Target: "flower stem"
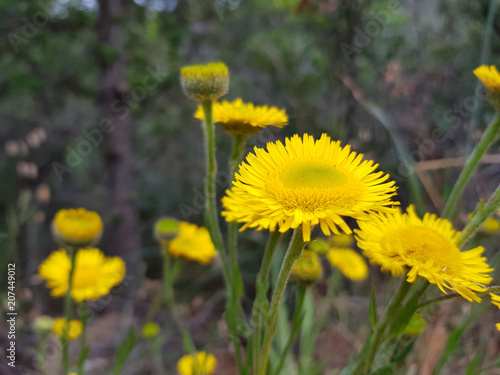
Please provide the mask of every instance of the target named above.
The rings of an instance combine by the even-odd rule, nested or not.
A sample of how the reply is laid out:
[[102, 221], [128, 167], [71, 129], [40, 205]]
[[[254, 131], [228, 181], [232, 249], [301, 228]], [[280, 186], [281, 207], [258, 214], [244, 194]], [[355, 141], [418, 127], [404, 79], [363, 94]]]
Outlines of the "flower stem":
[[[463, 297], [458, 293], [452, 293], [439, 297], [431, 299], [430, 299], [419, 304], [419, 308], [431, 305], [437, 303], [456, 298], [461, 297]], [[490, 287], [485, 287], [486, 291], [477, 293], [478, 295], [482, 295], [484, 294], [500, 292], [500, 286], [492, 286]]]
[[[228, 249], [229, 251], [230, 277], [233, 283], [232, 287], [230, 291], [229, 311], [225, 312], [232, 342], [234, 346], [237, 366], [239, 375], [246, 375], [247, 372], [243, 365], [240, 342], [238, 337], [240, 332], [238, 321], [243, 314], [241, 308], [240, 300], [244, 292], [241, 270], [238, 263], [237, 254], [237, 241], [238, 223], [231, 221], [228, 225]], [[229, 172], [230, 178], [233, 178], [235, 172], [241, 160], [246, 145], [247, 137], [235, 135], [232, 142], [232, 150], [229, 162]]]
[[301, 255], [304, 244], [302, 236], [302, 228], [299, 227], [295, 229], [281, 267], [271, 301], [269, 313], [266, 321], [264, 337], [262, 349], [259, 357], [259, 367], [256, 372], [257, 375], [266, 375], [268, 363], [269, 354], [274, 337], [276, 333], [276, 327], [279, 305], [284, 294], [290, 273], [295, 262]]
[[38, 350], [39, 360], [40, 360], [39, 365], [41, 369], [41, 375], [46, 375], [47, 362], [46, 360], [47, 342], [48, 334], [44, 333], [45, 334], [41, 335], [40, 341], [38, 346]]
[[483, 224], [494, 212], [500, 208], [500, 184], [490, 198], [486, 205], [479, 205], [474, 214], [474, 215], [463, 230], [459, 239], [457, 242], [457, 246], [460, 247], [466, 244], [475, 233]]
[[404, 277], [396, 293], [389, 304], [383, 317], [375, 326], [373, 330], [373, 335], [371, 339], [367, 339], [365, 345], [369, 345], [366, 356], [359, 364], [357, 368], [354, 370], [353, 375], [369, 374], [371, 370], [372, 365], [386, 329], [391, 320], [395, 315], [395, 314], [400, 307], [404, 299], [408, 293], [412, 284], [408, 283]]
[[455, 214], [461, 194], [471, 175], [476, 168], [481, 158], [495, 139], [500, 129], [500, 117], [498, 111], [497, 111], [484, 133], [481, 139], [474, 149], [472, 153], [468, 158], [464, 167], [450, 194], [441, 217], [451, 220]]
[[68, 280], [68, 285], [67, 290], [64, 301], [64, 309], [66, 321], [66, 324], [63, 330], [62, 339], [61, 338], [63, 353], [62, 358], [63, 370], [63, 374], [67, 374], [69, 369], [69, 347], [68, 333], [69, 329], [69, 323], [72, 317], [72, 300], [71, 298], [72, 282], [75, 266], [77, 251], [79, 251], [75, 248], [70, 248], [69, 251], [70, 252], [71, 266], [69, 275]]
[[262, 332], [264, 320], [264, 312], [269, 308], [266, 295], [268, 287], [268, 277], [272, 259], [282, 235], [279, 231], [270, 232], [265, 249], [260, 269], [257, 276], [256, 285], [256, 298], [252, 310], [252, 320], [254, 324], [254, 328], [252, 334], [252, 352], [253, 368], [258, 368], [259, 355], [262, 342]]
[[86, 346], [86, 331], [90, 315], [86, 301], [83, 301], [79, 306], [79, 313], [81, 318], [82, 324], [82, 333], [80, 337], [80, 353], [78, 363], [78, 375], [84, 375], [84, 366], [85, 360], [88, 354], [88, 350]]

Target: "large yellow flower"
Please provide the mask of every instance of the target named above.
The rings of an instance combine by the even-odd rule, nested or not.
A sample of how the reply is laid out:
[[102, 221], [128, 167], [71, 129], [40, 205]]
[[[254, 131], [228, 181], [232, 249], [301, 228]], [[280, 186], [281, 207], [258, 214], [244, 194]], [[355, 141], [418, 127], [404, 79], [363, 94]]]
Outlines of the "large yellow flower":
[[[68, 339], [73, 340], [77, 339], [82, 333], [83, 327], [82, 322], [78, 320], [70, 320], [68, 326]], [[62, 317], [63, 318], [58, 318], [54, 320], [54, 323], [52, 331], [56, 336], [62, 336], [66, 325], [66, 318]]]
[[241, 230], [248, 227], [260, 229], [268, 228], [273, 232], [277, 225], [282, 232], [302, 226], [304, 241], [310, 241], [311, 227], [320, 223], [322, 231], [327, 235], [340, 233], [338, 227], [348, 234], [352, 232], [341, 216], [348, 216], [362, 220], [368, 212], [393, 212], [392, 205], [399, 204], [390, 198], [397, 193], [394, 182], [386, 182], [390, 177], [382, 172], [374, 172], [378, 165], [371, 161], [362, 161], [363, 155], [351, 151], [349, 146], [341, 147], [339, 141], [333, 142], [325, 133], [316, 141], [306, 133], [302, 138], [297, 135], [287, 139], [284, 146], [280, 141], [267, 144], [267, 150], [255, 148], [255, 154], [247, 154], [246, 161], [241, 163], [232, 188], [222, 200], [225, 211], [221, 214], [229, 221], [245, 222]]
[[216, 251], [211, 239], [208, 231], [206, 228], [197, 226], [186, 222], [180, 222], [179, 229], [179, 235], [168, 244], [168, 251], [172, 256], [186, 258], [204, 264], [208, 264], [212, 258], [216, 255]]
[[408, 282], [414, 282], [417, 276], [421, 276], [427, 279], [430, 283], [435, 284], [446, 294], [445, 288], [454, 290], [470, 301], [481, 301], [476, 292], [485, 292], [485, 284], [489, 284], [492, 280], [489, 274], [492, 270], [482, 255], [484, 248], [480, 247], [462, 252], [456, 245], [461, 233], [455, 231], [449, 221], [428, 213], [421, 219], [416, 215], [414, 207], [410, 206], [405, 213], [398, 212], [387, 214], [372, 214], [370, 220], [359, 222], [360, 230], [355, 230], [359, 248], [364, 249], [364, 254], [374, 263], [382, 266], [382, 270], [390, 271], [395, 275], [402, 275], [409, 268], [407, 276]]
[[[120, 257], [106, 257], [99, 249], [93, 248], [78, 250], [75, 261], [75, 267], [72, 282], [71, 296], [77, 302], [81, 302], [85, 300], [94, 300], [104, 296], [110, 292], [111, 288], [121, 283], [125, 274], [125, 263]], [[60, 297], [65, 295], [67, 291], [69, 275], [71, 266], [71, 261], [67, 253], [63, 248], [52, 253], [40, 266], [38, 272], [40, 277], [46, 280], [48, 288], [50, 288], [52, 297]]]
[[212, 354], [208, 354], [205, 352], [198, 352], [195, 356], [191, 355], [186, 355], [181, 358], [178, 362], [177, 367], [179, 375], [209, 375], [214, 374], [214, 371], [217, 364], [217, 360]]
[[93, 211], [88, 211], [82, 207], [77, 209], [62, 209], [58, 211], [54, 218], [52, 225], [52, 229], [55, 237], [61, 244], [73, 246], [85, 246], [97, 243], [101, 236], [103, 224], [99, 215]]
[[327, 254], [327, 258], [332, 266], [338, 268], [342, 274], [351, 280], [356, 281], [361, 281], [367, 278], [369, 272], [368, 267], [365, 261], [362, 256], [353, 250], [349, 248], [332, 248]]
[[[278, 109], [277, 107], [261, 106], [250, 103], [244, 103], [240, 97], [232, 102], [225, 101], [219, 102], [215, 102], [213, 106], [213, 121], [220, 124], [225, 131], [230, 134], [248, 136], [257, 134], [263, 128], [269, 126], [283, 127], [288, 124], [288, 117], [283, 109]], [[204, 111], [200, 105], [195, 113], [194, 117], [200, 120], [205, 120]]]

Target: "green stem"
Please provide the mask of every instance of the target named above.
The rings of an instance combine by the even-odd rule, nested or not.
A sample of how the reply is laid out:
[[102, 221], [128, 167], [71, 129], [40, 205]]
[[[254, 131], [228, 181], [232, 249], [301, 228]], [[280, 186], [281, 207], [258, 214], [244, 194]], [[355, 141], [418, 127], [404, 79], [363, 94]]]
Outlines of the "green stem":
[[271, 301], [269, 313], [268, 317], [266, 321], [264, 337], [262, 349], [260, 353], [260, 361], [256, 374], [261, 375], [266, 375], [268, 363], [269, 354], [274, 337], [276, 333], [276, 325], [279, 305], [281, 301], [293, 266], [295, 262], [301, 255], [304, 244], [302, 236], [302, 228], [298, 227], [294, 232], [282, 264], [278, 277], [274, 292]]
[[299, 330], [303, 317], [303, 306], [307, 288], [304, 284], [297, 287], [296, 298], [296, 303], [291, 325], [291, 333], [288, 341], [281, 355], [280, 361], [278, 366], [274, 374], [279, 375], [284, 366], [287, 355], [295, 340], [295, 338]]
[[71, 295], [72, 285], [72, 280], [74, 272], [77, 252], [77, 249], [73, 248], [73, 249], [69, 248], [70, 253], [71, 265], [68, 281], [68, 285], [67, 290], [64, 301], [64, 309], [66, 321], [66, 324], [64, 328], [61, 341], [62, 341], [63, 357], [62, 355], [63, 369], [64, 370], [63, 374], [67, 374], [69, 369], [69, 356], [68, 351], [69, 341], [68, 339], [69, 323], [72, 317], [72, 299]]
[[500, 129], [500, 117], [498, 111], [497, 111], [484, 133], [481, 139], [474, 149], [472, 153], [468, 158], [462, 171], [450, 194], [442, 214], [442, 217], [450, 220], [454, 217], [459, 201], [462, 192], [470, 177], [476, 168], [481, 158], [495, 139]]
[[46, 375], [46, 369], [47, 365], [46, 356], [47, 342], [48, 334], [43, 333], [40, 338], [40, 342], [38, 348], [38, 352], [40, 360], [41, 375]]
[[[228, 225], [228, 245], [229, 253], [230, 275], [233, 284], [231, 292], [228, 311], [226, 311], [226, 318], [231, 339], [234, 346], [237, 366], [239, 375], [246, 375], [247, 372], [243, 364], [241, 352], [241, 347], [239, 339], [240, 327], [237, 323], [240, 317], [244, 315], [242, 311], [240, 301], [244, 291], [241, 271], [238, 263], [237, 252], [237, 241], [238, 223], [231, 221]], [[247, 137], [235, 135], [233, 137], [232, 150], [229, 162], [229, 174], [232, 179], [235, 172], [242, 158], [246, 145]]]
[[369, 345], [365, 359], [362, 360], [354, 371], [353, 375], [369, 374], [378, 349], [382, 341], [383, 336], [388, 325], [400, 307], [409, 291], [412, 284], [408, 283], [404, 277], [396, 293], [389, 304], [383, 317], [376, 325], [373, 330], [373, 335], [371, 339], [367, 340], [365, 345]]
[[79, 305], [79, 310], [82, 323], [82, 333], [80, 337], [80, 351], [78, 365], [78, 375], [84, 375], [84, 363], [87, 355], [86, 340], [86, 331], [90, 315], [86, 301], [84, 301]]
[[253, 368], [256, 369], [258, 368], [260, 350], [262, 342], [262, 332], [264, 321], [264, 313], [269, 307], [266, 295], [268, 287], [268, 280], [269, 272], [273, 256], [282, 235], [279, 231], [270, 232], [263, 257], [256, 281], [256, 298], [252, 310], [252, 321], [254, 325], [252, 336], [252, 352]]
[[171, 312], [174, 322], [181, 333], [183, 340], [184, 349], [191, 354], [196, 354], [196, 349], [188, 328], [182, 323], [175, 309], [174, 286], [175, 280], [179, 272], [182, 265], [182, 260], [178, 258], [175, 258], [172, 264], [170, 255], [167, 250], [164, 254], [163, 275], [163, 300], [166, 306]]
[[479, 205], [475, 212], [474, 216], [470, 220], [466, 226], [463, 230], [459, 239], [457, 242], [457, 246], [460, 247], [466, 244], [469, 240], [491, 215], [500, 208], [500, 185], [499, 185], [487, 203], [483, 206]]
[[[458, 293], [452, 293], [439, 297], [431, 299], [430, 299], [419, 304], [419, 308], [431, 305], [437, 303], [456, 298], [461, 297], [463, 297]], [[476, 294], [480, 295], [484, 295], [486, 294], [500, 292], [500, 286], [493, 286], [489, 287], [485, 287], [486, 291], [478, 293]]]

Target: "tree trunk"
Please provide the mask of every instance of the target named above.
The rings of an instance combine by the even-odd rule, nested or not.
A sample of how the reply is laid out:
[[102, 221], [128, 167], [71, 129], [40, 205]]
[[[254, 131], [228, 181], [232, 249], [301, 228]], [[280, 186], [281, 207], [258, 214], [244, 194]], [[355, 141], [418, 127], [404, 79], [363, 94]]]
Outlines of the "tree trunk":
[[[128, 274], [137, 275], [137, 267], [141, 245], [137, 211], [134, 200], [133, 157], [131, 147], [134, 131], [134, 125], [129, 114], [116, 109], [127, 105], [130, 89], [126, 81], [126, 61], [124, 53], [124, 35], [126, 31], [124, 25], [127, 19], [125, 0], [99, 0], [99, 13], [97, 25], [99, 40], [100, 72], [99, 95], [99, 102], [102, 118], [100, 122], [100, 127], [105, 134], [106, 143], [105, 158], [105, 171], [107, 179], [109, 209], [106, 221], [105, 236], [106, 251], [111, 254], [119, 255], [127, 262]], [[103, 129], [109, 129], [108, 133]]]

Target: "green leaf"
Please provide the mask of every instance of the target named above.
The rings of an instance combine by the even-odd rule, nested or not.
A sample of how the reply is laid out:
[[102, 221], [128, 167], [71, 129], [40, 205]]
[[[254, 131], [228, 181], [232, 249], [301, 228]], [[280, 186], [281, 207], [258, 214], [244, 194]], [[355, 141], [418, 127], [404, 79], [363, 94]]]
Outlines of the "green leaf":
[[129, 356], [135, 345], [137, 340], [137, 336], [133, 327], [130, 327], [128, 333], [127, 337], [121, 344], [119, 348], [117, 353], [117, 357], [115, 365], [112, 370], [112, 375], [117, 375], [121, 374], [121, 371], [126, 361]]
[[480, 350], [478, 350], [475, 356], [467, 368], [466, 371], [465, 375], [473, 375], [477, 374], [476, 368], [480, 361], [481, 361], [483, 354], [484, 353]]
[[370, 295], [369, 312], [369, 316], [371, 325], [373, 328], [376, 324], [378, 319], [377, 320], [376, 304], [375, 293], [373, 285], [371, 285]]
[[394, 365], [388, 365], [371, 373], [370, 375], [393, 375], [394, 373]]

